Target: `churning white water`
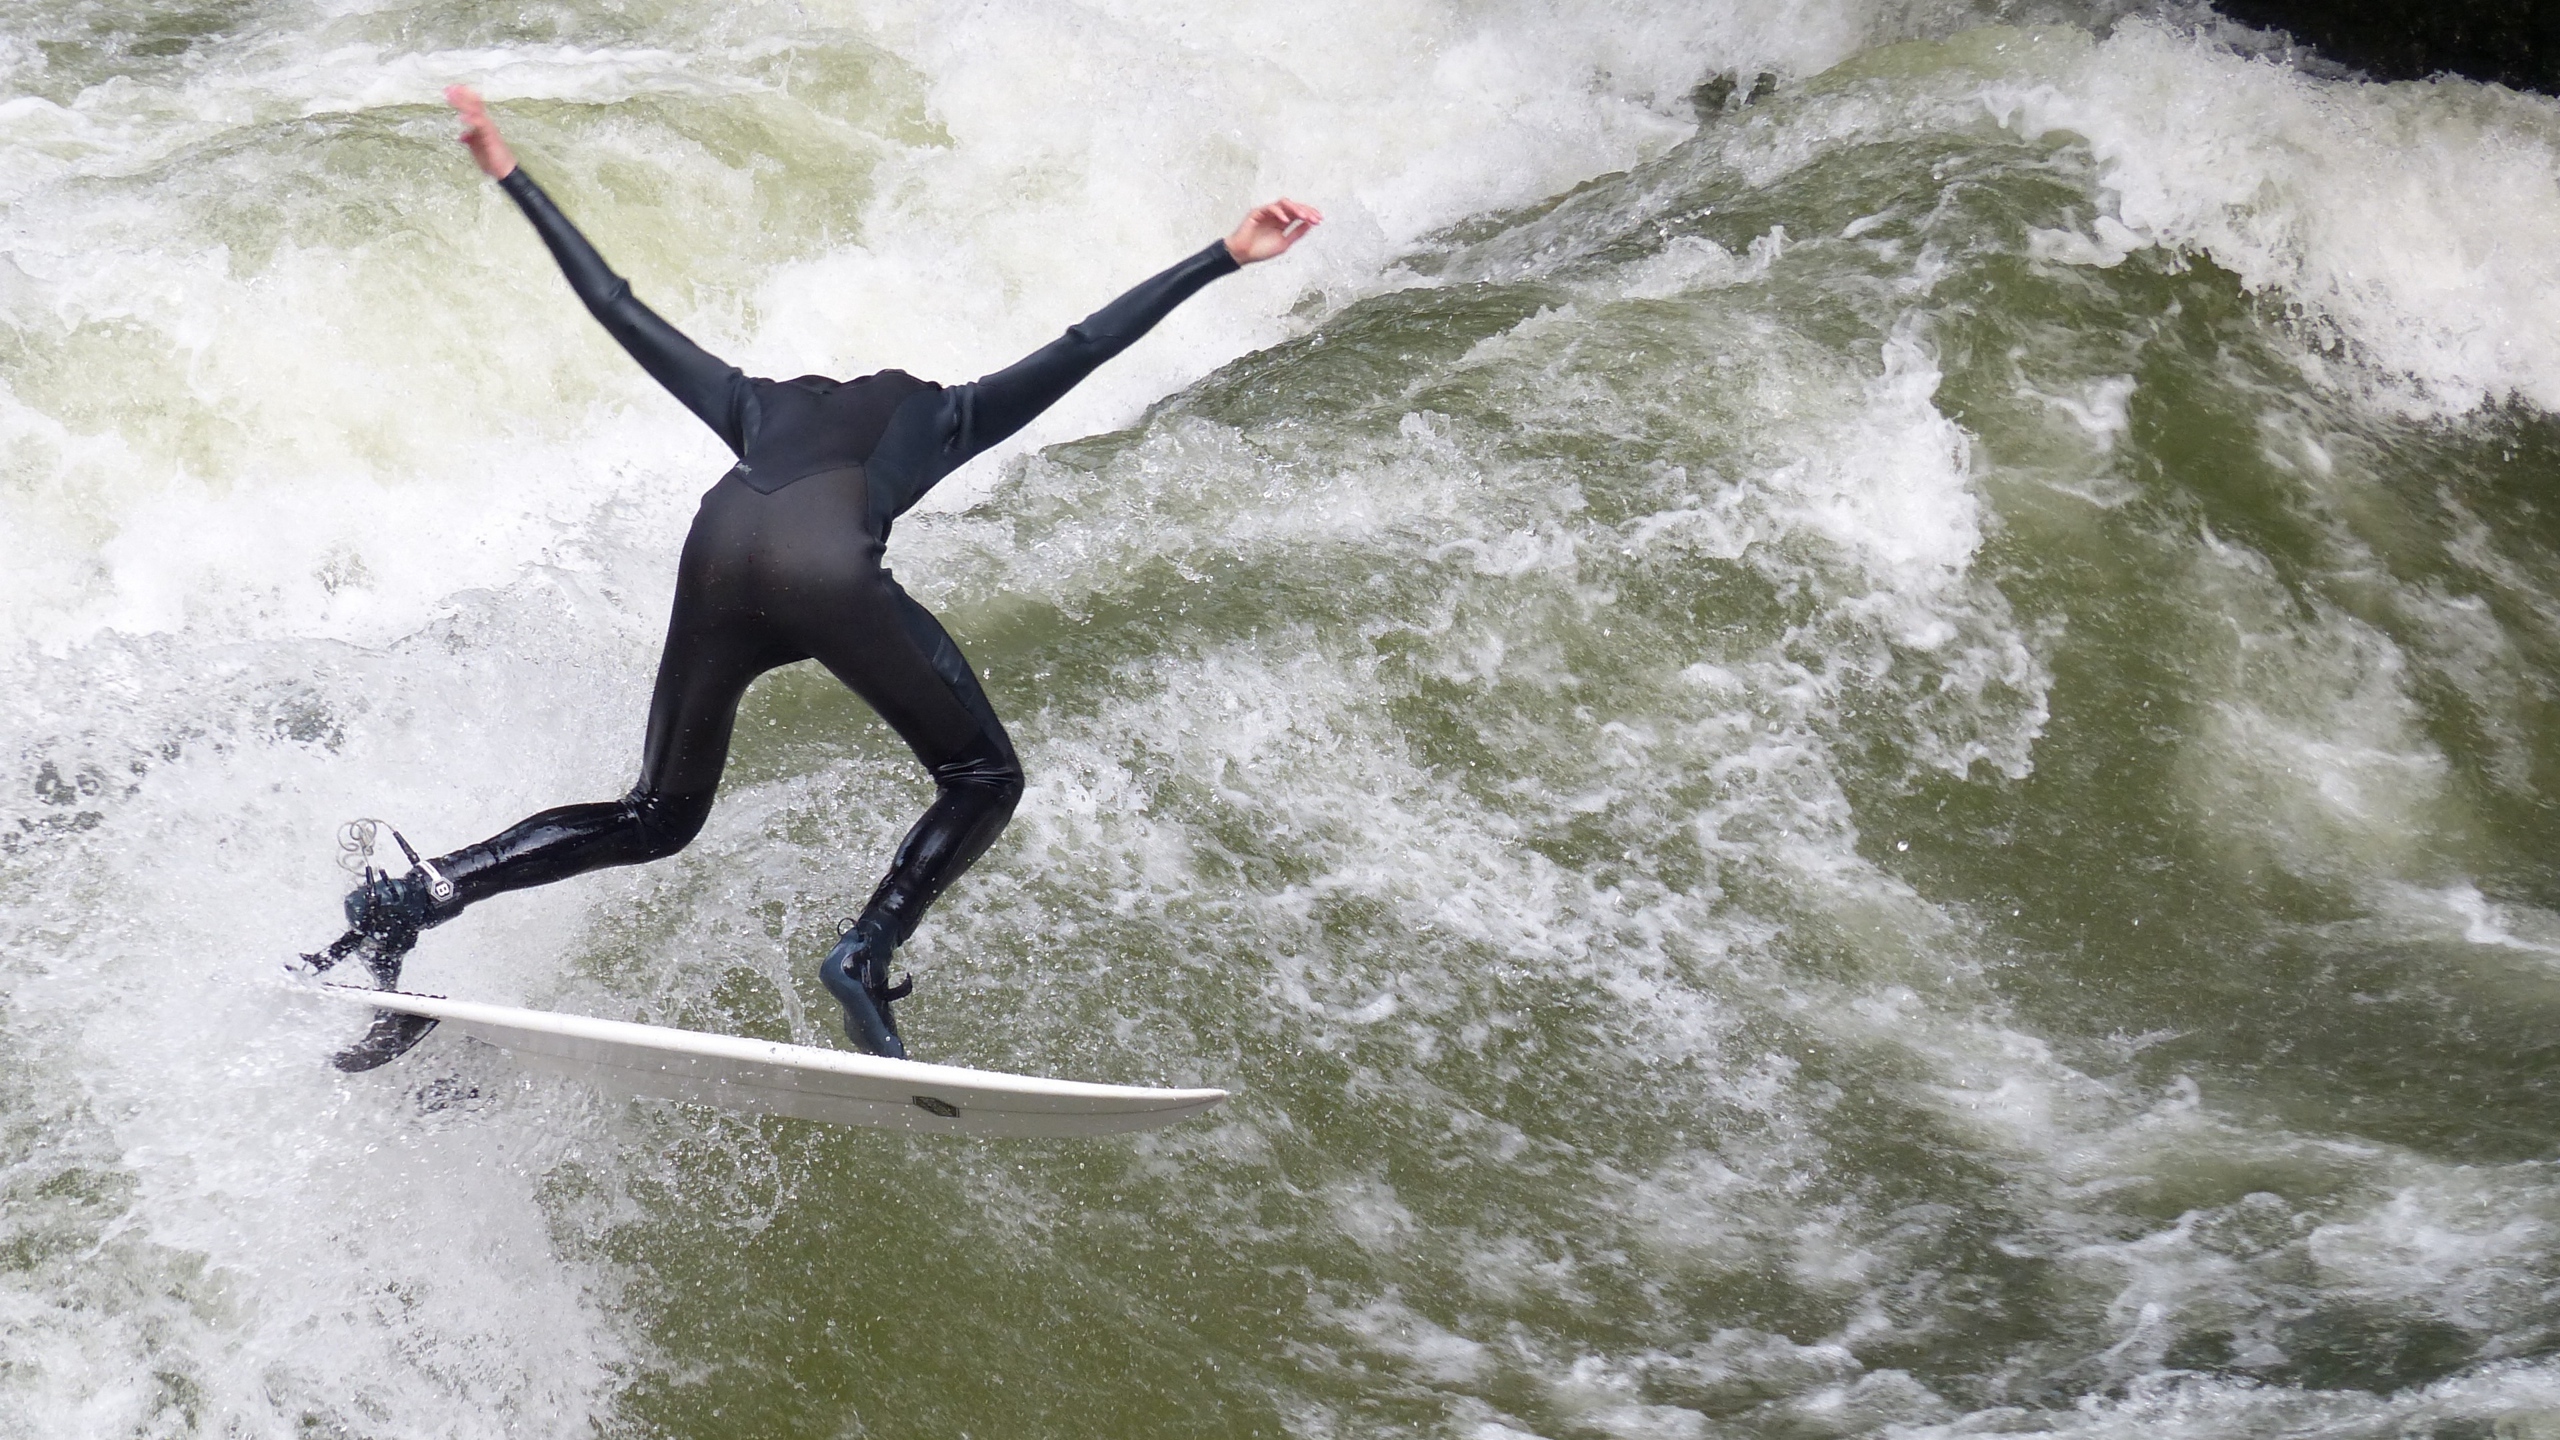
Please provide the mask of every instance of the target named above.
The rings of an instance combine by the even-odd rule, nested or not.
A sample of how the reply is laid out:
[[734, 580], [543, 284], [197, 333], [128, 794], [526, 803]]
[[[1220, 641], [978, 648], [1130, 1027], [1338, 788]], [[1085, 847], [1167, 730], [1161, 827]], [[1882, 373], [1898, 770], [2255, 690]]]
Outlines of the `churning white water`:
[[[0, 1436], [1133, 1436], [2560, 1435], [2560, 867], [2560, 527], [2559, 104], [2454, 80], [2382, 87], [2319, 72], [2197, 11], [2051, 3], [1031, 5], [15, 0], [0, 38]], [[1014, 828], [917, 936], [913, 1043], [955, 1064], [1236, 1089], [1218, 1120], [1113, 1143], [958, 1144], [639, 1104], [544, 1078], [451, 1036], [369, 1076], [326, 1067], [351, 1025], [281, 968], [336, 932], [335, 826], [383, 815], [432, 852], [629, 784], [678, 541], [725, 453], [591, 324], [435, 99], [454, 80], [486, 91], [528, 165], [657, 309], [754, 373], [987, 372], [1283, 192], [1330, 216], [1298, 252], [1220, 284], [900, 525], [890, 560], [978, 662], [1033, 774]], [[926, 795], [902, 746], [806, 666], [752, 692], [719, 810], [684, 856], [492, 901], [425, 939], [409, 979], [433, 991], [830, 1044], [815, 962]]]

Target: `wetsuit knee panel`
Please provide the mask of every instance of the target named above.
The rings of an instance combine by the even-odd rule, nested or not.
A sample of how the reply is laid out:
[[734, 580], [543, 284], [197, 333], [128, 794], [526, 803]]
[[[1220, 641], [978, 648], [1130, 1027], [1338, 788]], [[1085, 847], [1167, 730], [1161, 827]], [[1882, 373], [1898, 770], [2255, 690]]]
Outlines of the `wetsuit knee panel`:
[[716, 793], [709, 791], [688, 795], [672, 795], [661, 792], [635, 789], [620, 802], [630, 813], [641, 838], [640, 847], [648, 860], [662, 859], [680, 852], [696, 837], [706, 822]]
[[983, 764], [966, 762], [934, 767], [932, 772], [938, 787], [946, 791], [963, 791], [1002, 801], [1008, 812], [1027, 788], [1024, 771], [1008, 757], [1003, 764]]
[[1025, 774], [1014, 748], [999, 726], [991, 729], [957, 754], [928, 767], [938, 787], [946, 792], [962, 791], [1002, 801], [1008, 813], [1025, 788]]

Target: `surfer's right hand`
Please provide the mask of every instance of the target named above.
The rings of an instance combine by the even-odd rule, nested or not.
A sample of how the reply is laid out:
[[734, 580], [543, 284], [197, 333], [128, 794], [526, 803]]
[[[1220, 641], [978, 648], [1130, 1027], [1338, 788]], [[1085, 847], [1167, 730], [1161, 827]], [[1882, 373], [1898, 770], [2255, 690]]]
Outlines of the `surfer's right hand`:
[[462, 117], [464, 124], [461, 142], [469, 149], [484, 172], [494, 179], [503, 179], [516, 168], [516, 161], [479, 94], [468, 85], [456, 84], [444, 90], [444, 98]]
[[1247, 215], [1225, 242], [1230, 255], [1241, 266], [1272, 258], [1286, 251], [1324, 218], [1314, 207], [1284, 198], [1259, 207]]

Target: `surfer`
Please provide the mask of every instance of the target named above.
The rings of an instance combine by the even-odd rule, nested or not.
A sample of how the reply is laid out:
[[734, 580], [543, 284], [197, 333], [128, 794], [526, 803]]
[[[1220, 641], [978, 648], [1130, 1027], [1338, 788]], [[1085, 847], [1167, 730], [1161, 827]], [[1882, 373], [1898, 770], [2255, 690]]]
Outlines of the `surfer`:
[[[1252, 210], [1231, 234], [1145, 281], [1022, 360], [969, 384], [942, 386], [890, 368], [845, 382], [812, 375], [781, 381], [750, 377], [701, 349], [643, 304], [519, 164], [475, 91], [454, 85], [444, 97], [463, 118], [462, 144], [521, 208], [590, 312], [650, 375], [710, 427], [739, 459], [705, 495], [681, 552], [669, 630], [651, 700], [638, 783], [621, 799], [544, 810], [486, 840], [392, 874], [371, 871], [344, 902], [349, 931], [310, 962], [320, 969], [354, 954], [390, 989], [418, 935], [492, 895], [678, 853], [705, 823], [727, 755], [737, 708], [750, 681], [779, 666], [814, 658], [884, 718], [932, 775], [938, 795], [905, 837], [865, 907], [821, 963], [819, 977], [844, 1008], [847, 1036], [873, 1054], [904, 1056], [891, 1006], [912, 984], [891, 981], [888, 962], [936, 898], [985, 851], [1007, 822], [1024, 787], [1018, 757], [969, 664], [934, 617], [897, 585], [882, 560], [893, 522], [945, 475], [1016, 432], [1213, 279], [1287, 251], [1322, 215], [1286, 198]], [[368, 1070], [405, 1052], [434, 1022], [381, 1010], [367, 1036], [335, 1059], [341, 1070]]]

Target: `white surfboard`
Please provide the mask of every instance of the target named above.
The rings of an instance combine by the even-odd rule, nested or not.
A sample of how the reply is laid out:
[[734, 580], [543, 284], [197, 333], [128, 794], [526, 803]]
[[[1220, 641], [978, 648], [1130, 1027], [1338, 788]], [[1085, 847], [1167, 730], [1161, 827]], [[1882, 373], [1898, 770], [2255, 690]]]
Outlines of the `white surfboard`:
[[1085, 1136], [1153, 1129], [1204, 1113], [1227, 1099], [1225, 1090], [1126, 1087], [989, 1072], [732, 1036], [334, 984], [321, 984], [319, 992], [351, 1003], [425, 1016], [548, 1070], [646, 1096], [840, 1124], [945, 1133], [1017, 1137]]

